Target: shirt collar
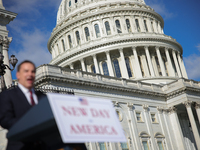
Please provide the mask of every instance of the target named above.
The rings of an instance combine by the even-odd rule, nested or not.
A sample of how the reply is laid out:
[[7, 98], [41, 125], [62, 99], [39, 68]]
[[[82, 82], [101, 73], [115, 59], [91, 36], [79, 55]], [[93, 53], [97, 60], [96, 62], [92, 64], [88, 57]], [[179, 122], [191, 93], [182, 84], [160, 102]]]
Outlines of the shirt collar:
[[[28, 93], [30, 90], [24, 87], [22, 84], [18, 83], [18, 87], [22, 90], [23, 93]], [[33, 88], [31, 90], [33, 93]]]

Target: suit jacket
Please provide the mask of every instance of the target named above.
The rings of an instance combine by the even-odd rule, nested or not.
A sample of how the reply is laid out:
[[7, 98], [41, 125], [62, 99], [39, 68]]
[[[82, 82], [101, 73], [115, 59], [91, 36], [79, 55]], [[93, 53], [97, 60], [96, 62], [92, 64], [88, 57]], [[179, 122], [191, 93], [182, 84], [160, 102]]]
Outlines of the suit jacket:
[[[24, 94], [19, 87], [16, 87], [16, 88], [0, 93], [0, 125], [4, 128], [9, 130], [28, 110], [32, 107], [27, 100]], [[25, 143], [12, 141], [8, 141], [7, 149], [5, 150], [53, 150], [49, 147], [47, 147], [47, 145], [41, 141], [36, 142], [32, 143]], [[67, 150], [86, 150], [86, 148], [84, 144], [78, 143], [76, 144], [65, 144]], [[36, 91], [35, 94], [36, 94], [38, 98], [38, 102], [44, 96], [46, 95], [39, 91]]]
[[[4, 128], [9, 130], [27, 111], [32, 107], [27, 100], [24, 94], [19, 87], [16, 87], [16, 88], [2, 92], [0, 95], [0, 125]], [[22, 150], [24, 146], [24, 144], [20, 142], [18, 142], [8, 141], [7, 150]], [[43, 93], [38, 91], [39, 92], [35, 92], [38, 98], [38, 102], [40, 100], [42, 96], [46, 96]]]

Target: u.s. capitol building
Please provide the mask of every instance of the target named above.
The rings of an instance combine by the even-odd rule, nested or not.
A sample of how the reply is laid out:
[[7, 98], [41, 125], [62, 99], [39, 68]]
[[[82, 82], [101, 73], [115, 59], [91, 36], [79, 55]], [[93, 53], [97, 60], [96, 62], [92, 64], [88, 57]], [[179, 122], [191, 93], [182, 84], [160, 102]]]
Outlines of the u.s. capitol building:
[[37, 73], [35, 87], [48, 91], [55, 91], [61, 93], [65, 93], [73, 88], [75, 95], [85, 97], [94, 97], [112, 100], [127, 139], [127, 143], [112, 143], [108, 142], [92, 143], [86, 143], [88, 150], [196, 150], [200, 149], [200, 83], [189, 79], [186, 72], [182, 57], [183, 50], [181, 45], [174, 39], [171, 36], [165, 35], [163, 30], [164, 24], [163, 18], [150, 7], [146, 5], [144, 0], [62, 0], [57, 15], [57, 24], [52, 33], [48, 43], [48, 47], [49, 51], [52, 55], [52, 61], [47, 65], [43, 65], [37, 68]]
[[163, 18], [150, 7], [146, 5], [144, 0], [128, 0], [124, 1], [118, 0], [62, 0], [57, 15], [57, 24], [52, 33], [48, 43], [48, 48], [53, 57], [50, 64], [41, 66], [37, 69], [36, 86], [43, 89], [52, 90], [62, 93], [69, 89], [73, 89], [76, 95], [81, 96], [103, 98], [112, 100], [127, 139], [127, 143], [86, 143], [88, 150], [195, 150], [200, 149], [200, 138], [199, 134], [200, 124], [200, 83], [189, 79], [186, 72], [182, 57], [183, 50], [180, 44], [176, 40], [169, 36], [165, 35], [163, 30], [164, 24]]

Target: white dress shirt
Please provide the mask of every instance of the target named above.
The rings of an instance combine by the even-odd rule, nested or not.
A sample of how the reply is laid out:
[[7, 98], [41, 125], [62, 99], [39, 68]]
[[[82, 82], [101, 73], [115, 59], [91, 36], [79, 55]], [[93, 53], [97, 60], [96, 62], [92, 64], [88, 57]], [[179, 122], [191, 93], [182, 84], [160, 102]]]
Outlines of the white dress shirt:
[[[25, 88], [24, 86], [19, 83], [18, 82], [18, 87], [19, 87], [26, 97], [26, 98], [30, 105], [32, 105], [31, 102], [30, 93], [29, 89]], [[34, 90], [33, 88], [31, 89], [32, 93], [33, 99], [36, 105], [37, 103], [38, 105], [38, 100]]]

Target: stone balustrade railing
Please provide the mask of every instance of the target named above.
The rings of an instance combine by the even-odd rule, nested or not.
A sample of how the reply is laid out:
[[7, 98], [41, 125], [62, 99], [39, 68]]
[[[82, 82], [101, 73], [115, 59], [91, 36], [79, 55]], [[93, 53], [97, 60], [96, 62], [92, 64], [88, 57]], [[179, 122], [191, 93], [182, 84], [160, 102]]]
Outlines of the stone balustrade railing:
[[91, 83], [91, 82], [95, 84], [96, 83], [100, 83], [106, 85], [110, 85], [120, 87], [122, 86], [127, 88], [144, 90], [151, 91], [155, 91], [159, 93], [162, 93], [162, 85], [159, 85], [141, 82], [122, 78], [118, 78], [109, 76], [102, 75], [100, 74], [96, 74], [88, 72], [84, 72], [79, 70], [74, 70], [51, 65], [43, 65], [39, 67], [38, 66], [36, 73], [36, 86], [40, 83], [40, 79], [41, 80], [48, 77], [52, 78], [52, 80], [58, 80], [60, 79], [62, 83], [62, 79], [65, 80], [69, 79], [70, 80], [85, 82]]

